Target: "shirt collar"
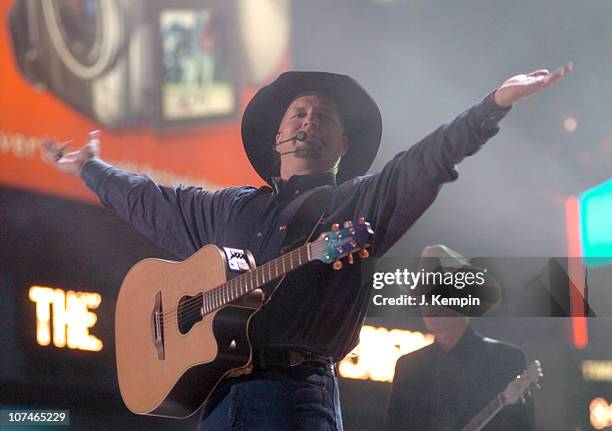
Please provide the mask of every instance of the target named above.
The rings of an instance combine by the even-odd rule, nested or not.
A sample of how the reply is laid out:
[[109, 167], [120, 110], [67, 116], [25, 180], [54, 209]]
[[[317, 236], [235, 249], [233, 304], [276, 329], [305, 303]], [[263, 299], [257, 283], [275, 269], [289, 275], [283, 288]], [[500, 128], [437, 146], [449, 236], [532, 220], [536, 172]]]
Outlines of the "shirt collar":
[[279, 177], [271, 177], [271, 183], [275, 194], [280, 194], [287, 191], [291, 191], [300, 189], [305, 191], [319, 186], [330, 185], [336, 188], [336, 175], [328, 172], [322, 172], [324, 173], [319, 173], [303, 175], [295, 175], [289, 178], [289, 180], [283, 180]]
[[481, 337], [469, 324], [465, 331], [455, 345], [449, 351], [445, 351], [438, 345], [438, 349], [445, 357], [452, 358], [461, 359], [465, 355], [469, 356], [469, 355], [473, 354], [474, 347], [479, 341]]

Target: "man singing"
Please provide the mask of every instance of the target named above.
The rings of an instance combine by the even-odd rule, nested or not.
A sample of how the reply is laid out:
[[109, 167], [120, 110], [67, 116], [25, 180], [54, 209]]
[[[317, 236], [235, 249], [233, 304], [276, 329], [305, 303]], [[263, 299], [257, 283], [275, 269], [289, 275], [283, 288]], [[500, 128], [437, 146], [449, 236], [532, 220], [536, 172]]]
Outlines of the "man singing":
[[[301, 244], [314, 232], [329, 230], [331, 224], [364, 217], [376, 232], [370, 250], [372, 257], [381, 257], [433, 202], [442, 184], [457, 179], [455, 164], [475, 152], [498, 131], [498, 124], [515, 102], [538, 92], [562, 78], [572, 68], [569, 64], [550, 74], [546, 69], [510, 78], [485, 99], [389, 161], [380, 173], [365, 175], [376, 154], [382, 134], [382, 119], [376, 103], [358, 83], [348, 76], [321, 72], [287, 72], [259, 91], [249, 103], [242, 119], [243, 146], [255, 170], [269, 184], [259, 188], [245, 186], [209, 191], [196, 187], [165, 187], [154, 183], [149, 177], [116, 169], [99, 159], [98, 142], [92, 141], [77, 151], [67, 153], [51, 141], [42, 146], [47, 158], [62, 172], [80, 176], [104, 204], [153, 241], [185, 259], [207, 243], [251, 251], [259, 265], [279, 256], [282, 251]], [[251, 320], [249, 336], [253, 347], [253, 373], [224, 380], [207, 403], [201, 417], [199, 430], [342, 430], [338, 391], [333, 366], [355, 347], [368, 305], [369, 291], [360, 284], [360, 258], [337, 271], [316, 261], [288, 275], [278, 288], [273, 283], [265, 290], [273, 296]]]

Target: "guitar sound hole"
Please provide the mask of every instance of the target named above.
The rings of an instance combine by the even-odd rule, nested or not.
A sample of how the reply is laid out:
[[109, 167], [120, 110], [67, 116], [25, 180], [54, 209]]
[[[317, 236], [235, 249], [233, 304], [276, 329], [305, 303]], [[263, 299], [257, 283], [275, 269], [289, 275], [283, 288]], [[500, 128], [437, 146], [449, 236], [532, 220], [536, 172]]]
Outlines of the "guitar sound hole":
[[178, 303], [177, 314], [178, 326], [180, 334], [185, 334], [189, 332], [193, 325], [202, 320], [201, 309], [201, 301], [194, 300], [192, 296], [183, 296]]

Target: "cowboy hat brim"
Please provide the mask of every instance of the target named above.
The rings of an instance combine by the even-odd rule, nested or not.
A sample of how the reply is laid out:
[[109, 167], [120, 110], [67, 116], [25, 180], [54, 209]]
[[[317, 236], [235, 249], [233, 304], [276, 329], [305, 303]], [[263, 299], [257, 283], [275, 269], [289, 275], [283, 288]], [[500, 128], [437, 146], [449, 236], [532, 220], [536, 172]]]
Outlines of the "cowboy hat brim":
[[375, 157], [379, 147], [382, 134], [382, 119], [378, 106], [368, 93], [353, 79], [345, 75], [323, 72], [311, 72], [294, 71], [281, 74], [275, 81], [259, 90], [248, 104], [243, 115], [241, 129], [244, 149], [254, 169], [265, 181], [270, 182], [272, 177], [280, 176], [278, 163], [275, 163], [274, 144], [281, 120], [290, 103], [301, 94], [309, 92], [320, 92], [332, 98], [338, 106], [343, 116], [345, 130], [348, 140], [348, 154], [342, 158], [336, 179], [338, 184], [367, 172]]
[[[496, 279], [484, 269], [471, 265], [467, 259], [455, 251], [444, 245], [426, 246], [419, 261], [419, 271], [429, 275], [435, 282], [417, 286], [417, 292], [426, 295], [430, 298], [429, 304], [433, 296], [447, 300], [449, 304], [442, 307], [425, 306], [432, 309], [421, 310], [421, 314], [432, 315], [438, 315], [445, 313], [434, 308], [445, 308], [461, 315], [472, 317], [480, 317], [496, 308], [502, 300], [502, 289]], [[458, 305], [463, 298], [465, 305]], [[473, 299], [478, 298], [478, 305]]]

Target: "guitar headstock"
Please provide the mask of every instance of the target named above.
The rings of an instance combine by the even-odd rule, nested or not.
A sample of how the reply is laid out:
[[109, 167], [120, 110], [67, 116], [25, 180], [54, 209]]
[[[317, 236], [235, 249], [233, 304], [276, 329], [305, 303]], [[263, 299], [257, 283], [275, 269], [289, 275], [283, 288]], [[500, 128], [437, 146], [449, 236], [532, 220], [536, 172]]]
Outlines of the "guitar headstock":
[[520, 399], [524, 399], [526, 393], [530, 395], [533, 387], [539, 388], [538, 382], [543, 375], [540, 361], [534, 360], [527, 369], [512, 382], [509, 384], [502, 394], [504, 405], [510, 405], [515, 403]]
[[351, 221], [345, 221], [342, 228], [337, 224], [332, 225], [332, 230], [321, 234], [317, 240], [310, 243], [310, 248], [312, 259], [320, 260], [326, 263], [330, 263], [334, 262], [334, 269], [341, 269], [342, 265], [341, 258], [348, 256], [349, 265], [353, 263], [353, 258], [352, 253], [359, 250], [359, 257], [366, 258], [370, 255], [365, 248], [369, 247], [373, 237], [373, 231], [369, 223], [362, 218], [359, 221], [355, 226]]

